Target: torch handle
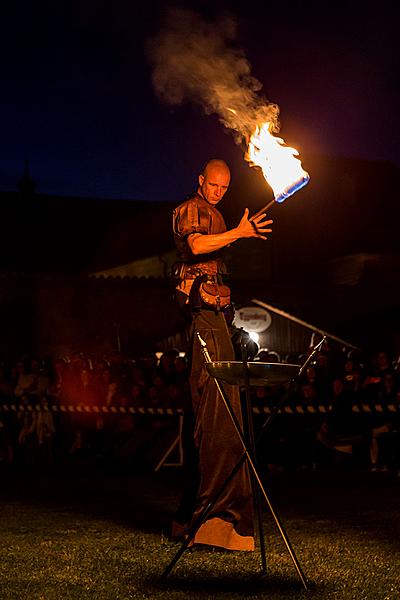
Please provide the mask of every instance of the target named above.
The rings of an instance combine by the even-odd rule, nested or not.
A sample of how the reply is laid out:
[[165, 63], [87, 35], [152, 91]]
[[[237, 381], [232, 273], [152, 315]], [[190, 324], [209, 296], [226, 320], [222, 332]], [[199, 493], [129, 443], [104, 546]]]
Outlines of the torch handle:
[[274, 204], [275, 200], [274, 199], [271, 201], [256, 213], [248, 220], [252, 221], [255, 217], [256, 218], [268, 210], [268, 208]]

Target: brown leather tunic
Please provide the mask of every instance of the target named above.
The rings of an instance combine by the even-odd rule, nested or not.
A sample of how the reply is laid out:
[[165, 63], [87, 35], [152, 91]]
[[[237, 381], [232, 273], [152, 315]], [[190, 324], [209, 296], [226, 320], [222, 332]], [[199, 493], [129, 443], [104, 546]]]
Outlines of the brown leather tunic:
[[183, 279], [194, 274], [213, 273], [224, 273], [226, 269], [222, 259], [222, 250], [206, 254], [198, 255], [193, 255], [187, 240], [190, 235], [195, 233], [206, 234], [216, 234], [226, 232], [226, 226], [223, 217], [217, 208], [211, 205], [197, 193], [191, 197], [176, 208], [173, 213], [173, 225], [174, 239], [178, 254], [179, 263], [184, 266], [179, 279]]

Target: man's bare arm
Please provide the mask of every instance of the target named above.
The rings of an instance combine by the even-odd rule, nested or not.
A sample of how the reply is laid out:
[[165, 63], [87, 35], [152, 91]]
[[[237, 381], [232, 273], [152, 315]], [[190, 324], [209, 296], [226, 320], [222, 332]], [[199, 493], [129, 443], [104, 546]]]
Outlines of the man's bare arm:
[[198, 233], [192, 234], [188, 237], [188, 243], [193, 254], [206, 254], [220, 249], [228, 245], [241, 238], [257, 238], [265, 240], [268, 238], [263, 234], [271, 233], [273, 230], [267, 227], [272, 224], [273, 220], [266, 220], [266, 213], [260, 215], [250, 222], [248, 216], [250, 211], [246, 208], [240, 222], [237, 227], [222, 233], [214, 234], [202, 234]]

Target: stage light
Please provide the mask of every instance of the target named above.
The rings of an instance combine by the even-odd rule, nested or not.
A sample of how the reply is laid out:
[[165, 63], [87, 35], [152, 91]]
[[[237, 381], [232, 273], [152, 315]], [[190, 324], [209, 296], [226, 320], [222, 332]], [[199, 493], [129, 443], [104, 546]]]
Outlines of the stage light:
[[248, 334], [251, 339], [256, 343], [258, 344], [259, 340], [259, 334], [257, 332], [253, 331], [249, 331]]

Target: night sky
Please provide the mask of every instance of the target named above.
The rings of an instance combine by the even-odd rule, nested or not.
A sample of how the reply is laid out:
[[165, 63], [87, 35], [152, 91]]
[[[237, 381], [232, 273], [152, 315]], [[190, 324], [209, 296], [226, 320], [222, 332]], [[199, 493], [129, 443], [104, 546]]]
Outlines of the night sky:
[[[192, 191], [199, 168], [209, 157], [222, 156], [231, 164], [234, 177], [249, 168], [243, 159], [243, 150], [215, 115], [207, 115], [198, 103], [186, 102], [178, 106], [165, 105], [155, 93], [151, 79], [152, 68], [146, 54], [146, 42], [160, 31], [168, 3], [153, 2], [137, 7], [125, 0], [106, 2], [102, 0], [23, 2], [16, 1], [2, 9], [1, 32], [0, 190], [14, 190], [28, 158], [30, 172], [40, 192], [63, 195], [141, 200], [180, 200]], [[364, 11], [354, 16], [345, 11], [325, 16], [290, 9], [288, 3], [279, 14], [272, 12], [269, 6], [233, 1], [216, 3], [191, 3], [202, 19], [217, 23], [223, 7], [237, 22], [237, 36], [233, 44], [244, 53], [251, 66], [251, 73], [263, 86], [259, 94], [280, 106], [281, 135], [287, 143], [298, 148], [305, 168], [307, 156], [319, 154], [390, 161], [400, 167], [399, 73], [398, 20], [391, 15]]]

